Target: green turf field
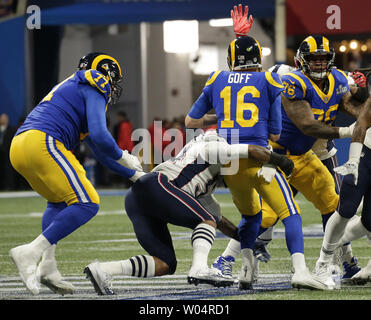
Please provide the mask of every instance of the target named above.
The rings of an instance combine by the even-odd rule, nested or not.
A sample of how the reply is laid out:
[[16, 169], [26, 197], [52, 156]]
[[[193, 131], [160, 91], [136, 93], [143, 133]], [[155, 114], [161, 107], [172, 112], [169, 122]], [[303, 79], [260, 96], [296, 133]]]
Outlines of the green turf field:
[[[130, 221], [124, 212], [124, 196], [101, 196], [101, 205], [99, 213], [95, 218], [66, 238], [59, 242], [56, 253], [59, 269], [64, 276], [75, 277], [83, 277], [82, 272], [85, 266], [96, 259], [104, 261], [125, 259], [135, 255], [145, 253], [136, 240]], [[42, 198], [35, 197], [8, 198], [0, 193], [0, 299], [10, 299], [15, 298], [9, 294], [12, 287], [5, 284], [12, 279], [19, 279], [18, 273], [8, 254], [10, 248], [33, 240], [41, 231], [40, 227], [42, 214], [46, 204]], [[276, 300], [309, 300], [313, 299], [332, 300], [344, 299], [349, 300], [371, 300], [371, 282], [363, 286], [343, 286], [341, 290], [329, 292], [290, 289], [280, 290], [276, 288], [245, 294], [238, 293], [231, 295], [223, 295], [213, 297], [213, 299]], [[313, 237], [313, 234], [321, 233], [321, 221], [320, 214], [299, 193], [297, 200], [302, 211], [305, 240], [305, 254], [308, 267], [312, 270], [317, 259], [322, 241], [320, 237]], [[260, 275], [274, 278], [274, 274], [291, 274], [291, 261], [283, 236], [283, 224], [279, 221], [275, 229], [275, 238], [268, 247], [272, 257], [268, 264], [260, 263]], [[192, 252], [190, 241], [190, 230], [178, 227], [169, 226], [174, 238], [174, 245], [178, 260], [178, 268], [174, 276], [179, 275], [179, 283], [189, 286], [184, 278], [188, 271], [191, 262]], [[220, 201], [223, 214], [235, 224], [239, 223], [239, 216], [231, 201], [231, 194], [217, 194], [216, 198]], [[352, 244], [354, 252], [361, 266], [365, 266], [370, 256], [370, 243], [365, 239], [359, 239]], [[215, 239], [209, 258], [210, 263], [224, 250], [228, 242], [227, 238], [220, 236]], [[240, 260], [235, 263], [233, 272], [237, 277], [240, 267]], [[87, 290], [94, 294], [93, 288], [86, 282]], [[29, 294], [17, 298], [29, 298]], [[76, 293], [74, 299], [80, 299]]]

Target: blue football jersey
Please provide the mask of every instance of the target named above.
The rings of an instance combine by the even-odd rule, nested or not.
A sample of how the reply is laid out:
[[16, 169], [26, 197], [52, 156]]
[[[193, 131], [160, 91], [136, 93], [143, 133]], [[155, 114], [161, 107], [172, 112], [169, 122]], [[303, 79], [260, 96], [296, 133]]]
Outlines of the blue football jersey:
[[[292, 100], [306, 100], [311, 106], [315, 119], [330, 125], [335, 119], [337, 114], [340, 101], [343, 95], [349, 91], [348, 78], [345, 72], [335, 68], [334, 67], [328, 77], [329, 85], [327, 93], [325, 93], [308, 77], [300, 70], [293, 71], [281, 76], [282, 82], [285, 88], [282, 95]], [[285, 147], [292, 155], [299, 155], [304, 153], [311, 149], [317, 138], [308, 136], [301, 132], [289, 118], [282, 107], [282, 130], [280, 139], [276, 142], [280, 145]]]
[[78, 71], [66, 79], [55, 86], [32, 111], [27, 117], [24, 123], [18, 130], [16, 134], [29, 130], [34, 129], [42, 131], [52, 136], [63, 143], [67, 150], [73, 150], [88, 134], [88, 126], [86, 116], [86, 108], [84, 98], [80, 91], [81, 86], [89, 85], [93, 87], [104, 96], [107, 105], [109, 98], [111, 89], [108, 80], [99, 71], [91, 69]]
[[195, 109], [204, 110], [198, 116], [205, 113], [214, 108], [218, 121], [218, 128], [219, 134], [226, 138], [229, 143], [246, 143], [254, 144], [266, 147], [268, 144], [268, 134], [279, 134], [281, 131], [281, 101], [280, 94], [284, 88], [277, 74], [266, 72], [239, 72], [217, 71], [211, 74], [203, 89], [203, 93], [206, 98], [196, 101], [189, 115], [198, 114]]

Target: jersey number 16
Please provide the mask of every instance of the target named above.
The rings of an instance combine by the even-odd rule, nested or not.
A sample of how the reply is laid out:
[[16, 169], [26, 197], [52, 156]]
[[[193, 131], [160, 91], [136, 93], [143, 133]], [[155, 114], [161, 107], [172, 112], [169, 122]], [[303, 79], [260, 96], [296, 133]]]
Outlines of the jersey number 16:
[[[245, 86], [240, 89], [237, 93], [236, 102], [236, 120], [231, 119], [231, 86], [227, 86], [220, 92], [220, 96], [224, 101], [224, 120], [222, 120], [220, 124], [221, 128], [233, 128], [235, 125], [234, 120], [242, 127], [252, 127], [258, 122], [259, 118], [259, 110], [256, 104], [244, 102], [245, 95], [250, 93], [253, 98], [260, 98], [260, 93], [255, 86]], [[248, 119], [244, 119], [244, 111], [251, 111], [251, 117]]]

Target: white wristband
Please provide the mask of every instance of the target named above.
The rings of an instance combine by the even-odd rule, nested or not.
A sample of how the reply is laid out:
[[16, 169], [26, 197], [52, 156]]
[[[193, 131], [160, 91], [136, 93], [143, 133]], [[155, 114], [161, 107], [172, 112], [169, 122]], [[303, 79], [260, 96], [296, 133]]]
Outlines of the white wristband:
[[353, 142], [350, 144], [349, 153], [349, 160], [347, 161], [352, 161], [359, 162], [360, 160], [361, 153], [363, 148], [363, 144], [359, 142]]
[[351, 129], [348, 127], [339, 127], [339, 137], [340, 139], [345, 138], [350, 138], [352, 136]]

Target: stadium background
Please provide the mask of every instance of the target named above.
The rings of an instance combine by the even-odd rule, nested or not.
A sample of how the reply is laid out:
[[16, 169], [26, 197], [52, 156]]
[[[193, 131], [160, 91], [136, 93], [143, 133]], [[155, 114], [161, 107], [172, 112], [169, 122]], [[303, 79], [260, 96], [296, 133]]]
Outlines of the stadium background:
[[[369, 0], [337, 1], [336, 5], [340, 8], [340, 29], [329, 29], [328, 21], [332, 14], [327, 11], [332, 2], [328, 0], [316, 0], [309, 2], [298, 0], [233, 1], [229, 0], [173, 0], [162, 1], [158, 0], [135, 1], [121, 0], [73, 0], [61, 1], [39, 0], [7, 0], [1, 2], [3, 7], [8, 6], [8, 10], [2, 10], [0, 21], [0, 37], [1, 41], [0, 60], [4, 62], [0, 76], [0, 113], [8, 113], [11, 126], [16, 127], [32, 109], [50, 90], [56, 83], [64, 79], [76, 70], [78, 59], [89, 51], [106, 51], [118, 58], [124, 70], [123, 93], [118, 104], [109, 110], [108, 117], [111, 132], [116, 123], [118, 111], [125, 111], [134, 128], [148, 128], [154, 119], [167, 120], [164, 126], [170, 126], [174, 119], [181, 121], [201, 91], [209, 73], [216, 69], [227, 69], [226, 52], [228, 44], [234, 37], [233, 26], [215, 27], [210, 26], [210, 19], [230, 18], [230, 8], [239, 3], [249, 5], [250, 13], [255, 19], [250, 34], [258, 39], [268, 55], [264, 56], [264, 67], [267, 68], [278, 62], [293, 65], [293, 57], [300, 42], [309, 34], [322, 34], [328, 37], [336, 51], [336, 66], [349, 71], [371, 65], [371, 24], [368, 14], [371, 4]], [[183, 53], [165, 52], [164, 47], [164, 32], [163, 21], [194, 20], [198, 21], [195, 34], [189, 36], [196, 39], [197, 51], [185, 48]], [[33, 11], [26, 12], [33, 4], [41, 8], [40, 29], [27, 28], [27, 19], [31, 17]], [[175, 29], [175, 38], [170, 40], [176, 47], [187, 46], [187, 26], [186, 29]], [[349, 139], [336, 140], [340, 164], [346, 161]], [[345, 125], [353, 121], [341, 113], [336, 124]], [[96, 184], [110, 185], [111, 179], [96, 177]], [[357, 47], [351, 50], [350, 45], [351, 40], [356, 40]]]
[[[266, 69], [276, 63], [285, 63], [293, 65], [293, 57], [300, 42], [309, 34], [322, 34], [329, 38], [336, 51], [336, 66], [348, 71], [371, 66], [371, 21], [368, 16], [371, 9], [370, 0], [336, 1], [341, 11], [341, 29], [329, 29], [326, 22], [331, 15], [326, 10], [334, 1], [324, 0], [254, 0], [246, 1], [216, 0], [71, 0], [61, 1], [41, 0], [37, 1], [3, 0], [0, 4], [0, 59], [2, 63], [0, 75], [0, 114], [8, 113], [11, 126], [17, 127], [22, 120], [56, 83], [64, 79], [76, 70], [78, 59], [90, 51], [105, 51], [116, 57], [124, 70], [123, 93], [118, 104], [108, 112], [109, 127], [112, 132], [119, 111], [124, 111], [128, 116], [134, 128], [148, 128], [154, 119], [171, 120], [182, 119], [200, 93], [209, 73], [216, 69], [227, 69], [226, 54], [228, 44], [234, 37], [233, 26], [212, 27], [210, 19], [230, 18], [231, 7], [240, 3], [249, 6], [249, 12], [255, 19], [250, 34], [258, 39], [265, 50], [263, 65]], [[44, 203], [32, 194], [18, 195], [2, 192], [0, 198], [0, 217], [3, 223], [0, 255], [3, 261], [0, 265], [2, 275], [16, 275], [15, 268], [6, 256], [10, 247], [28, 241], [39, 232], [39, 219]], [[198, 51], [177, 53], [164, 51], [164, 22], [175, 20], [197, 20]], [[61, 266], [62, 272], [73, 275], [96, 256], [92, 251], [81, 258], [82, 251], [72, 254], [68, 250], [73, 241], [94, 241], [105, 224], [102, 217], [98, 217], [66, 241], [57, 257], [66, 259]], [[133, 232], [127, 219], [113, 216], [122, 205], [122, 189], [117, 196], [114, 190], [112, 195], [101, 194], [104, 203], [110, 202], [111, 197], [117, 197], [112, 205], [103, 205], [103, 211], [108, 210], [113, 217], [112, 225], [117, 225], [117, 219], [125, 219], [125, 230]], [[272, 248], [274, 256], [285, 256], [286, 261], [282, 270], [278, 268], [280, 261], [262, 270], [289, 272], [289, 257], [283, 239], [278, 239], [276, 247]], [[27, 29], [27, 20], [32, 14], [25, 11], [32, 5], [37, 5], [41, 10], [41, 29]], [[345, 161], [348, 153], [349, 139], [336, 142], [340, 164]], [[301, 198], [305, 210], [314, 215], [304, 219], [304, 225], [309, 226], [320, 221], [317, 212]], [[116, 187], [122, 185], [110, 175], [107, 179], [96, 179], [97, 187]], [[310, 260], [309, 265], [313, 266], [321, 239], [310, 239]], [[174, 43], [185, 44], [186, 30], [172, 28], [175, 33]], [[366, 264], [367, 248], [366, 239], [355, 247], [364, 251], [360, 254], [362, 264]], [[180, 273], [185, 274], [189, 265], [190, 245], [186, 253], [185, 264], [181, 264]], [[215, 257], [225, 246], [227, 240], [220, 241], [210, 256]], [[346, 125], [353, 121], [341, 113], [336, 123], [340, 125]], [[231, 202], [224, 197], [220, 198], [230, 210]], [[28, 185], [20, 183], [17, 189], [28, 189]], [[107, 255], [110, 259], [119, 258], [117, 254]], [[364, 296], [361, 290], [354, 299]], [[27, 215], [23, 228], [20, 221]], [[232, 219], [238, 224], [238, 219], [234, 215]], [[4, 278], [2, 284], [12, 281]], [[104, 242], [98, 252], [103, 252]], [[137, 254], [138, 246], [131, 253]], [[85, 163], [87, 169], [92, 162]], [[4, 290], [6, 299], [9, 291]]]

